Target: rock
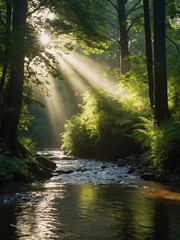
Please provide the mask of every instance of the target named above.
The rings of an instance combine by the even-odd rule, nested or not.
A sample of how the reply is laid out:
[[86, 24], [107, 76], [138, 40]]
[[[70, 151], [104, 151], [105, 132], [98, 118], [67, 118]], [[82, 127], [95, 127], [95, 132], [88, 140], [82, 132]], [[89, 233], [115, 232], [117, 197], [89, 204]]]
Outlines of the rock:
[[52, 174], [56, 168], [56, 164], [54, 162], [47, 158], [41, 155], [38, 155], [37, 153], [35, 161], [33, 161], [28, 164], [30, 172], [35, 176], [35, 178], [39, 180], [48, 179], [54, 175]]
[[155, 180], [155, 175], [154, 174], [149, 172], [150, 173], [144, 173], [141, 175], [141, 179], [146, 180], [152, 181]]
[[61, 158], [60, 157], [52, 156], [51, 157], [47, 157], [51, 160], [61, 160]]
[[103, 169], [105, 169], [107, 167], [104, 165], [100, 167]]
[[123, 159], [118, 159], [116, 160], [117, 164], [118, 167], [123, 167], [127, 165], [127, 162]]
[[132, 174], [136, 169], [133, 167], [131, 167], [127, 172], [127, 174]]
[[40, 164], [41, 164], [43, 168], [52, 169], [50, 170], [55, 170], [56, 168], [56, 164], [48, 158], [45, 157], [40, 155], [36, 155], [36, 161]]
[[58, 170], [54, 173], [58, 173], [59, 175], [62, 174], [70, 174], [74, 172], [73, 170]]

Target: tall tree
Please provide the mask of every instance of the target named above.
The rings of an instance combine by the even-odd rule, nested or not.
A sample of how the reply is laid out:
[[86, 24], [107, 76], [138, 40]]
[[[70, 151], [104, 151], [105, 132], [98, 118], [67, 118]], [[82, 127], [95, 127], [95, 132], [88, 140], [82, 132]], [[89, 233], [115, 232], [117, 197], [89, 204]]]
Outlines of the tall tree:
[[126, 21], [125, 6], [127, 1], [123, 0], [118, 0], [118, 10], [117, 8], [118, 14], [119, 29], [120, 37], [119, 43], [120, 51], [120, 58], [121, 64], [120, 66], [121, 70], [121, 74], [123, 74], [127, 73], [130, 69], [129, 49], [128, 46], [128, 37], [126, 27]]
[[0, 81], [0, 94], [2, 93], [4, 85], [7, 72], [8, 67], [9, 55], [9, 44], [10, 46], [9, 40], [9, 36], [11, 24], [12, 10], [12, 5], [10, 1], [7, 1], [6, 4], [6, 19], [4, 35], [4, 45], [5, 47], [3, 59], [3, 66], [2, 73]]
[[155, 87], [155, 117], [158, 124], [159, 124], [167, 118], [169, 118], [168, 102], [167, 87], [167, 83], [166, 62], [166, 53], [165, 32], [165, 0], [153, 0], [154, 20], [154, 65]]
[[24, 73], [24, 66], [25, 52], [24, 45], [26, 25], [27, 8], [28, 2], [27, 0], [13, 0], [12, 3], [13, 10], [12, 29], [12, 39], [11, 58], [11, 62], [10, 77], [8, 82], [6, 102], [3, 114], [0, 132], [0, 136], [4, 141], [7, 147], [11, 153], [15, 155], [19, 155], [17, 136], [17, 130], [21, 112], [23, 91]]
[[151, 108], [153, 108], [155, 103], [154, 98], [154, 83], [153, 68], [153, 64], [152, 47], [151, 30], [150, 22], [149, 5], [149, 0], [143, 0], [144, 19], [145, 39], [146, 45], [145, 43], [146, 49], [146, 53], [147, 71], [149, 87], [149, 96]]

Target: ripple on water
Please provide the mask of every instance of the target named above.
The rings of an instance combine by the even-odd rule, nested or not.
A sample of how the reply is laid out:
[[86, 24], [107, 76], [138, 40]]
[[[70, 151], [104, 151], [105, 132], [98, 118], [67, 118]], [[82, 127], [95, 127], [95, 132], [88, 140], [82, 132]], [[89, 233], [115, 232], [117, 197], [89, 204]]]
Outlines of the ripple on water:
[[[15, 239], [22, 240], [52, 240], [56, 239], [61, 240], [112, 240], [130, 239], [137, 240], [142, 239], [165, 240], [180, 240], [180, 193], [178, 189], [174, 189], [169, 186], [143, 181], [133, 174], [127, 174], [128, 167], [120, 167], [115, 164], [102, 161], [86, 160], [61, 160], [57, 161], [57, 169], [61, 174], [53, 176], [50, 180], [45, 183], [19, 187], [14, 192], [1, 195], [0, 200], [0, 239], [5, 240]], [[70, 171], [67, 173], [62, 173], [64, 171]], [[57, 150], [54, 154], [58, 155]]]
[[50, 180], [50, 182], [58, 182], [64, 184], [89, 184], [87, 183], [96, 184], [121, 184], [125, 183], [127, 186], [128, 182], [132, 185], [133, 184], [135, 179], [137, 180], [139, 177], [132, 174], [127, 174], [129, 167], [127, 166], [120, 167], [115, 163], [101, 161], [82, 159], [78, 159], [76, 160], [64, 160], [56, 161], [57, 167], [57, 168], [54, 175]]

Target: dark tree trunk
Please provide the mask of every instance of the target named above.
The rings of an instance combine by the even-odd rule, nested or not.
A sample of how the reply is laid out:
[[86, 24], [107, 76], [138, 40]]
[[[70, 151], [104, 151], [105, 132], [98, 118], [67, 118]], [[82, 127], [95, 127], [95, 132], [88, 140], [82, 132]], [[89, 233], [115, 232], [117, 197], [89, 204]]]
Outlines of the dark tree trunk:
[[147, 71], [148, 78], [149, 90], [149, 97], [152, 110], [155, 104], [154, 97], [154, 84], [153, 67], [153, 63], [152, 48], [151, 31], [150, 22], [149, 5], [149, 0], [143, 0], [144, 18], [144, 23], [145, 35], [145, 39], [146, 45], [145, 43], [146, 53]]
[[1, 129], [1, 137], [5, 142], [8, 148], [12, 154], [17, 155], [19, 154], [17, 136], [17, 132], [20, 116], [22, 104], [23, 89], [24, 69], [24, 63], [25, 53], [24, 44], [25, 32], [26, 22], [27, 4], [27, 0], [13, 0], [13, 14], [12, 33], [13, 37], [12, 44], [11, 61], [10, 78], [8, 84], [7, 92], [6, 103], [2, 120]]
[[155, 117], [158, 124], [159, 124], [166, 119], [169, 118], [168, 102], [167, 89], [167, 83], [166, 62], [166, 54], [165, 33], [165, 0], [153, 0], [154, 16], [154, 65], [155, 87]]
[[7, 71], [8, 67], [9, 51], [8, 52], [9, 45], [8, 47], [9, 43], [8, 45], [9, 39], [9, 35], [11, 23], [12, 8], [12, 4], [9, 2], [7, 2], [6, 5], [6, 25], [4, 43], [5, 47], [4, 56], [4, 63], [1, 77], [0, 86], [0, 93], [3, 89], [4, 85]]
[[121, 74], [123, 74], [127, 73], [130, 69], [129, 48], [128, 50], [128, 39], [126, 27], [126, 22], [125, 7], [126, 1], [124, 0], [118, 0], [118, 19], [119, 23], [120, 39], [119, 43], [120, 49], [120, 63]]

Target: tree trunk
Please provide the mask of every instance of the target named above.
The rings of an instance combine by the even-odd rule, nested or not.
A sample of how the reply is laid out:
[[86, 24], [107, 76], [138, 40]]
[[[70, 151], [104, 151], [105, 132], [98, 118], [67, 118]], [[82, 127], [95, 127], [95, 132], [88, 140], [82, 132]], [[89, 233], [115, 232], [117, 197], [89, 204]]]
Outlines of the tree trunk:
[[155, 104], [154, 97], [154, 84], [153, 67], [153, 63], [152, 48], [151, 31], [150, 23], [149, 6], [149, 0], [143, 0], [144, 18], [144, 25], [145, 35], [145, 39], [146, 45], [145, 43], [146, 53], [147, 71], [148, 78], [149, 90], [149, 97], [152, 110]]
[[4, 91], [3, 90], [4, 85], [7, 72], [8, 67], [9, 53], [9, 35], [11, 24], [12, 7], [12, 4], [9, 2], [7, 2], [6, 5], [6, 24], [4, 44], [5, 45], [4, 56], [4, 61], [2, 73], [1, 77], [0, 86], [0, 92]]
[[129, 48], [128, 50], [128, 39], [126, 27], [126, 23], [125, 6], [125, 0], [118, 0], [118, 19], [119, 23], [120, 39], [119, 43], [120, 47], [120, 63], [121, 74], [123, 74], [127, 73], [130, 69]]
[[23, 89], [24, 69], [24, 63], [25, 53], [24, 44], [25, 32], [26, 22], [27, 4], [28, 0], [13, 0], [13, 14], [12, 31], [12, 35], [13, 39], [12, 40], [11, 65], [10, 78], [8, 83], [6, 103], [2, 119], [1, 130], [1, 137], [5, 142], [7, 147], [13, 155], [19, 155], [18, 147], [17, 134], [18, 125], [20, 117], [21, 110], [22, 104]]
[[165, 33], [165, 0], [153, 0], [154, 16], [154, 65], [155, 87], [155, 116], [157, 123], [158, 124], [159, 124], [166, 119], [169, 118], [168, 102], [167, 89], [167, 83], [166, 62], [166, 54]]

